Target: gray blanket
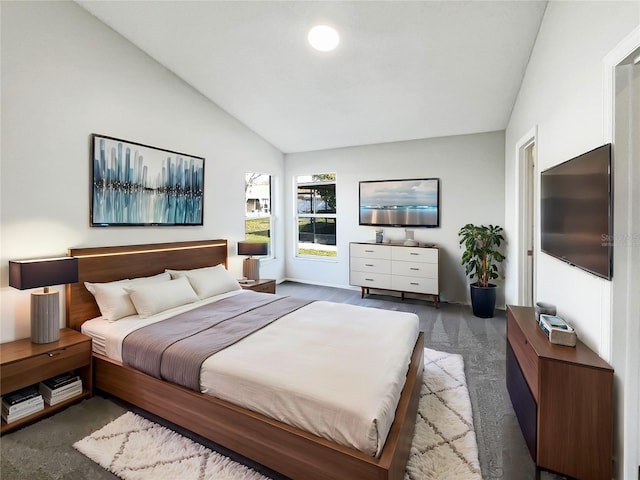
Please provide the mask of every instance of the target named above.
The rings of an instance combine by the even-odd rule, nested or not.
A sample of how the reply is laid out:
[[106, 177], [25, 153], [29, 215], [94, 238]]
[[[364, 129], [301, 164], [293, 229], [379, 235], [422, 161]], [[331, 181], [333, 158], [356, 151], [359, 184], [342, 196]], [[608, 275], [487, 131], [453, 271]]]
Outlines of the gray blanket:
[[139, 329], [126, 336], [123, 342], [122, 353], [123, 363], [155, 377], [167, 380], [200, 392], [200, 370], [203, 362], [211, 355], [231, 345], [280, 318], [310, 303], [309, 300], [248, 291], [241, 294], [206, 305]]

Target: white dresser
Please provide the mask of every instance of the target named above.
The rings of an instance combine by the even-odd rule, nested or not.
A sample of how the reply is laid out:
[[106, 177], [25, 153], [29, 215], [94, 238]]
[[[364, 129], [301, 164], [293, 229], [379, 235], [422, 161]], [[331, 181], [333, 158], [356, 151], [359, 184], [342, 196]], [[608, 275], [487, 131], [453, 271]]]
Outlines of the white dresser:
[[390, 244], [360, 243], [352, 242], [350, 246], [350, 285], [361, 286], [361, 296], [368, 294], [370, 289], [391, 290], [400, 292], [404, 300], [404, 293], [414, 293], [432, 295], [436, 309], [439, 301], [439, 249], [435, 247], [421, 247]]

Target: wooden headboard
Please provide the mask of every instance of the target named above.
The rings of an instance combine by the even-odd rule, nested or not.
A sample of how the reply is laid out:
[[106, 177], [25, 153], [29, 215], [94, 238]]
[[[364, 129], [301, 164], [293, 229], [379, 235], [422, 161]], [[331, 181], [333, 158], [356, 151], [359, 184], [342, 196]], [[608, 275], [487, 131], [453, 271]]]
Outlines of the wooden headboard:
[[84, 282], [107, 282], [129, 278], [143, 277], [160, 273], [167, 269], [191, 269], [222, 264], [227, 268], [227, 240], [207, 240], [203, 241], [179, 242], [123, 246], [80, 248], [72, 248], [68, 250], [68, 256], [78, 257], [79, 279], [77, 283], [66, 285], [66, 322], [68, 327], [79, 330], [83, 322], [101, 315], [92, 294], [85, 289]]

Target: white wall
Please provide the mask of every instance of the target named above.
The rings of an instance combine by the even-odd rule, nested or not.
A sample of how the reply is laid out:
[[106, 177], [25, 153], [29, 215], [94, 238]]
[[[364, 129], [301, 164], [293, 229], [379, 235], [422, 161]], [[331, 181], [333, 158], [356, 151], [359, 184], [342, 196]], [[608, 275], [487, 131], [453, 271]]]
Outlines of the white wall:
[[[421, 242], [438, 244], [441, 248], [441, 294], [443, 300], [468, 303], [468, 281], [460, 264], [461, 253], [457, 231], [466, 223], [504, 225], [504, 132], [446, 137], [285, 155], [287, 218], [287, 277], [298, 281], [343, 287], [349, 284], [349, 242], [375, 240], [375, 228], [358, 226], [358, 181], [373, 180], [435, 177], [440, 178], [441, 208], [440, 228], [414, 229], [415, 239]], [[337, 174], [337, 238], [338, 256], [335, 261], [299, 258], [295, 256], [296, 225], [293, 188], [295, 176], [300, 175], [332, 172]], [[386, 229], [385, 236], [404, 240], [404, 229]], [[503, 288], [500, 288], [497, 304], [504, 305]]]
[[[271, 174], [281, 180], [284, 160], [280, 152], [74, 3], [70, 2], [2, 2], [2, 64], [1, 225], [0, 286], [2, 299], [0, 333], [2, 342], [29, 336], [29, 293], [8, 287], [8, 260], [64, 255], [68, 247], [224, 238], [230, 241], [230, 271], [241, 276], [241, 259], [235, 255], [235, 242], [244, 238], [244, 171], [258, 171]], [[155, 228], [93, 228], [89, 227], [90, 179], [90, 133], [97, 133], [205, 157], [205, 217], [203, 227]], [[276, 252], [278, 259], [263, 266], [262, 275], [282, 279], [284, 272], [283, 251]], [[282, 225], [274, 234], [282, 236]]]
[[[533, 52], [506, 133], [505, 177], [506, 215], [505, 223], [511, 235], [516, 235], [518, 213], [517, 208], [516, 143], [537, 125], [537, 161], [536, 176], [543, 170], [610, 141], [606, 134], [607, 114], [604, 110], [606, 92], [604, 87], [603, 62], [608, 53], [640, 23], [640, 2], [549, 2]], [[541, 253], [538, 246], [536, 253], [536, 299], [557, 304], [559, 314], [575, 326], [579, 337], [606, 360], [612, 362], [612, 351], [625, 345], [610, 344], [615, 322], [626, 323], [626, 319], [617, 319], [612, 316], [612, 287], [616, 282], [625, 281], [614, 273], [613, 282], [603, 280]], [[637, 457], [624, 459], [617, 441], [617, 478], [630, 478], [627, 473], [637, 474]], [[624, 424], [638, 426], [638, 412], [636, 404], [635, 413], [628, 419], [618, 410], [616, 418], [616, 435], [619, 439]], [[506, 303], [517, 303], [517, 292], [512, 283], [506, 290]], [[627, 212], [614, 204], [614, 218], [627, 217]], [[516, 277], [515, 265], [511, 264], [507, 273], [509, 277]], [[623, 477], [621, 471], [626, 460], [627, 466]], [[616, 382], [621, 381], [616, 372]]]
[[[505, 223], [510, 232], [515, 230], [518, 213], [516, 209], [515, 146], [518, 140], [534, 127], [538, 127], [537, 158], [537, 173], [605, 143], [603, 125], [603, 84], [602, 59], [638, 22], [638, 2], [549, 2], [522, 86], [506, 132], [506, 218]], [[609, 357], [607, 333], [610, 329], [610, 283], [543, 254], [538, 249], [536, 282], [537, 300], [547, 301], [558, 305], [559, 314], [576, 325], [580, 338], [605, 357]], [[507, 303], [515, 301], [516, 290], [507, 288]], [[516, 276], [515, 272], [508, 271], [509, 276]]]

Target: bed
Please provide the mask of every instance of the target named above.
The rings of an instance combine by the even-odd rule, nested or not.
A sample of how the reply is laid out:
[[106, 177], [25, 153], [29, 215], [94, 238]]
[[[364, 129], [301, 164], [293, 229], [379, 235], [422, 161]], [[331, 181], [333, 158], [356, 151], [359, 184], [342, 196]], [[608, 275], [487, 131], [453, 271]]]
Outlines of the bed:
[[[95, 387], [191, 431], [284, 475], [293, 479], [378, 480], [403, 480], [414, 428], [423, 368], [423, 337], [420, 333], [410, 357], [411, 361], [386, 441], [378, 456], [373, 456], [235, 404], [227, 401], [154, 378], [106, 356], [94, 353], [94, 383]], [[84, 322], [100, 315], [94, 296], [84, 287], [84, 282], [104, 282], [155, 275], [167, 269], [186, 270], [227, 263], [227, 242], [223, 240], [213, 240], [116, 247], [80, 248], [70, 249], [68, 254], [79, 258], [79, 282], [67, 286], [67, 324], [72, 328], [80, 330]]]

